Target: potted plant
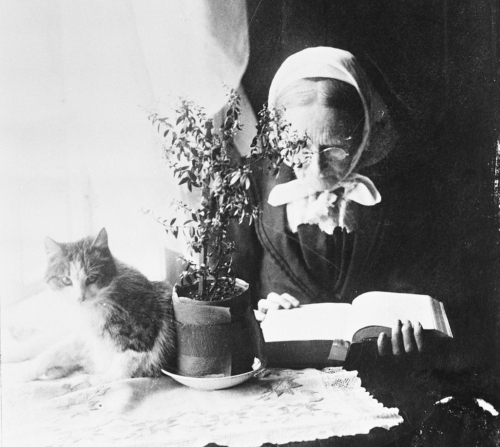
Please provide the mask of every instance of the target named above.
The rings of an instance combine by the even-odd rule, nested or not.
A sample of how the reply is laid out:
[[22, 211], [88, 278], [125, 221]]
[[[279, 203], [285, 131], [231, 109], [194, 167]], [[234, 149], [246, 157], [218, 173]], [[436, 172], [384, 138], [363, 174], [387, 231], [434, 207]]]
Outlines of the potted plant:
[[192, 258], [183, 260], [185, 269], [180, 276], [179, 283], [174, 286], [173, 299], [178, 354], [177, 373], [184, 376], [201, 377], [220, 377], [237, 375], [251, 371], [255, 357], [264, 362], [262, 334], [251, 307], [247, 284], [236, 278], [232, 266], [232, 255], [236, 244], [227, 237], [228, 226], [233, 219], [249, 225], [257, 216], [257, 210], [251, 205], [248, 193], [250, 182], [250, 164], [234, 163], [231, 159], [231, 148], [235, 134], [241, 129], [239, 96], [232, 90], [229, 95], [228, 106], [224, 121], [218, 132], [214, 131], [213, 120], [206, 116], [203, 109], [188, 100], [182, 100], [173, 119], [161, 117], [154, 113], [149, 118], [162, 134], [166, 159], [178, 183], [193, 193], [198, 192], [199, 199], [197, 205], [191, 206], [181, 201], [176, 202], [176, 216], [162, 222], [167, 232], [177, 238], [181, 234], [186, 239]]
[[234, 135], [243, 128], [240, 122], [240, 97], [232, 90], [228, 95], [228, 104], [224, 119], [219, 129], [214, 131], [213, 120], [207, 117], [202, 108], [187, 100], [182, 100], [173, 118], [160, 117], [157, 113], [149, 117], [163, 137], [166, 160], [179, 184], [194, 194], [197, 190], [199, 199], [194, 206], [177, 200], [174, 217], [161, 221], [167, 232], [177, 237], [181, 235], [186, 239], [192, 258], [182, 260], [186, 266], [173, 290], [174, 315], [177, 332], [178, 363], [176, 372], [183, 376], [202, 377], [220, 377], [237, 375], [251, 371], [255, 357], [264, 362], [262, 333], [252, 310], [247, 284], [235, 277], [232, 267], [232, 255], [235, 249], [235, 242], [228, 239], [228, 225], [235, 220], [240, 224], [251, 224], [258, 216], [258, 211], [251, 203], [249, 195], [252, 164], [264, 158], [270, 161], [269, 167], [276, 173], [283, 162], [293, 166], [295, 155], [306, 141], [292, 132], [279, 111], [264, 108], [261, 112], [256, 136], [253, 141], [251, 153], [246, 163], [235, 162], [232, 158]]

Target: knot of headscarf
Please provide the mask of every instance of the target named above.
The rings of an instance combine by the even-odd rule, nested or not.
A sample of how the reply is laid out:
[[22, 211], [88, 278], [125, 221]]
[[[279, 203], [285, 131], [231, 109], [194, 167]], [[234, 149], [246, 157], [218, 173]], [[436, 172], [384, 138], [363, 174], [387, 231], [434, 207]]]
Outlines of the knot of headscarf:
[[[374, 206], [382, 200], [379, 192], [372, 181], [367, 177], [359, 174], [353, 173], [340, 182], [334, 190], [328, 190], [333, 193], [337, 189], [343, 188], [344, 191], [342, 195], [344, 199], [353, 201], [365, 206]], [[273, 206], [280, 206], [326, 191], [324, 190], [318, 191], [312, 188], [302, 179], [295, 179], [283, 184], [276, 185], [271, 191], [268, 199], [268, 203]]]
[[283, 184], [276, 185], [272, 190], [269, 196], [268, 203], [272, 206], [286, 205], [287, 218], [289, 229], [295, 233], [299, 224], [317, 224], [320, 229], [328, 234], [332, 234], [336, 226], [345, 227], [349, 232], [350, 228], [345, 221], [346, 210], [348, 202], [352, 201], [365, 206], [373, 206], [381, 201], [381, 196], [374, 184], [368, 177], [359, 174], [353, 173], [340, 182], [334, 190], [315, 191], [299, 178]]
[[268, 198], [269, 204], [273, 206], [286, 205], [289, 228], [296, 233], [299, 223], [318, 224], [323, 231], [332, 234], [335, 226], [344, 226], [344, 218], [348, 202], [353, 201], [365, 206], [373, 206], [381, 201], [380, 193], [370, 179], [355, 172], [359, 168], [374, 164], [386, 156], [392, 148], [396, 139], [396, 135], [386, 107], [379, 95], [373, 88], [368, 78], [351, 53], [339, 49], [327, 47], [317, 47], [303, 50], [287, 58], [277, 72], [271, 84], [268, 101], [270, 107], [276, 107], [276, 100], [283, 90], [298, 80], [310, 78], [330, 78], [345, 82], [355, 87], [361, 98], [365, 113], [365, 119], [362, 142], [353, 156], [351, 164], [343, 179], [331, 189], [318, 191], [302, 179], [296, 179], [284, 184], [275, 185]]

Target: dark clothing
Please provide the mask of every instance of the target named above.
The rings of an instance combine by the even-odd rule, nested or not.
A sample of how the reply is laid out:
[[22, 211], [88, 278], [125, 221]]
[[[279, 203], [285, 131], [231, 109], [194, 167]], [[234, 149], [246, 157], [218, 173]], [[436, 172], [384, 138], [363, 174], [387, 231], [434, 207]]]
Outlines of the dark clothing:
[[265, 167], [254, 169], [253, 190], [253, 200], [263, 209], [254, 227], [239, 226], [236, 230], [238, 239], [247, 241], [237, 245], [238, 252], [234, 262], [239, 276], [251, 283], [254, 304], [271, 292], [292, 294], [302, 303], [329, 302], [350, 302], [361, 293], [374, 290], [385, 291], [406, 291], [426, 293], [425, 286], [417, 286], [414, 276], [421, 270], [426, 244], [420, 238], [425, 237], [429, 240], [429, 225], [425, 221], [425, 212], [416, 209], [429, 194], [419, 188], [412, 198], [407, 197], [411, 189], [404, 186], [413, 180], [406, 175], [399, 181], [394, 177], [384, 182], [381, 174], [374, 171], [371, 176], [382, 195], [382, 202], [374, 206], [364, 206], [351, 202], [357, 228], [349, 233], [338, 226], [332, 235], [325, 234], [317, 225], [301, 224], [295, 234], [288, 230], [286, 219], [286, 206], [272, 207], [266, 202], [270, 191], [276, 184], [286, 182], [294, 177], [293, 170], [285, 168], [278, 177], [273, 176]]

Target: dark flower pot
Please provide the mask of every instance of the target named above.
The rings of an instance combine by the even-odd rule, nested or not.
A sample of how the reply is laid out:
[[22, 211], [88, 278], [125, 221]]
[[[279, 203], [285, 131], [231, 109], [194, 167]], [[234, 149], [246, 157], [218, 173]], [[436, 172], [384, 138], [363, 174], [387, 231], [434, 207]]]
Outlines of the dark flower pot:
[[264, 342], [262, 332], [251, 307], [247, 284], [237, 279], [237, 286], [240, 293], [231, 298], [218, 301], [201, 301], [181, 296], [187, 287], [174, 286], [173, 301], [175, 322], [177, 333], [177, 374], [193, 377], [222, 377], [238, 375], [252, 370], [254, 359], [258, 358], [264, 364]]

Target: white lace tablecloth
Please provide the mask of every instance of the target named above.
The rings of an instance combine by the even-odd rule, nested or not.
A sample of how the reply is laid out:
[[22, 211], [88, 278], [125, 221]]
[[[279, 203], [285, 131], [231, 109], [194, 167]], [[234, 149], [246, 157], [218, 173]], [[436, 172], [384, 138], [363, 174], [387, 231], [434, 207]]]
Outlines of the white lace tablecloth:
[[258, 446], [266, 442], [282, 443], [368, 433], [374, 427], [390, 428], [403, 422], [396, 408], [386, 408], [369, 395], [362, 386], [356, 372], [347, 372], [339, 368], [333, 368], [324, 373], [313, 369], [291, 370], [266, 369], [258, 376], [235, 388], [217, 391], [198, 391], [179, 384], [170, 378], [124, 380], [100, 386], [89, 386], [82, 376], [56, 381], [38, 381], [2, 389], [2, 446], [7, 447], [36, 446], [66, 447], [71, 446], [113, 447], [132, 446], [187, 446], [200, 447], [212, 442], [225, 446], [238, 447]]

